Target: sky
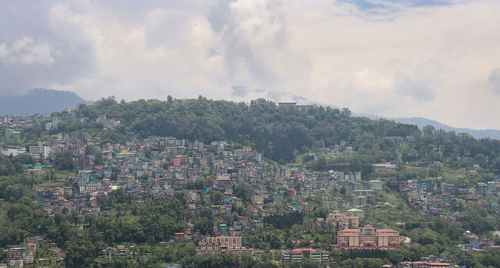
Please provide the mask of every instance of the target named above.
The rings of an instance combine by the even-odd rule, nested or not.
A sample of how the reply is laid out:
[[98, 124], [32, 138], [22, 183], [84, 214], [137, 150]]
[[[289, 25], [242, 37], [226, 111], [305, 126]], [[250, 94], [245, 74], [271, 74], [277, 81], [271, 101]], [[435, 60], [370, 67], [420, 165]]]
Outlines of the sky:
[[431, 0], [398, 1], [394, 0], [316, 0], [312, 1], [284, 0], [174, 0], [164, 1], [106, 0], [72, 0], [56, 1], [0, 0], [0, 96], [23, 94], [33, 88], [46, 88], [72, 91], [88, 101], [114, 95], [117, 100], [166, 99], [168, 95], [178, 98], [194, 98], [200, 95], [213, 99], [244, 101], [262, 97], [278, 101], [292, 101], [348, 107], [352, 112], [392, 117], [424, 117], [457, 127], [500, 129], [500, 17], [500, 0], [449, 1]]

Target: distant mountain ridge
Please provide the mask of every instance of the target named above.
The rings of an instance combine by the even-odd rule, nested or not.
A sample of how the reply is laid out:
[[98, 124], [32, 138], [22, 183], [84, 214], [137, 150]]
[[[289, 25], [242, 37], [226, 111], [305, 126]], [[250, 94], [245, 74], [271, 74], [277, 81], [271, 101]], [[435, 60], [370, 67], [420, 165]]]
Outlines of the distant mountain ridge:
[[442, 129], [448, 131], [454, 131], [457, 133], [468, 133], [477, 138], [487, 138], [500, 139], [500, 130], [490, 129], [484, 129], [476, 130], [478, 129], [461, 128], [457, 128], [446, 125], [436, 121], [424, 118], [418, 117], [412, 117], [410, 118], [391, 118], [391, 120], [407, 124], [412, 124], [416, 125], [421, 128], [427, 125], [431, 125], [437, 129]]
[[81, 98], [76, 94], [72, 92], [46, 89], [33, 89], [24, 95], [18, 96], [5, 96], [0, 98], [0, 114], [14, 114], [21, 115], [42, 114], [47, 115], [53, 112], [59, 112], [67, 108], [76, 108], [78, 104], [82, 103], [89, 104], [93, 102], [88, 101]]
[[457, 133], [466, 133], [470, 134], [474, 137], [479, 139], [480, 138], [489, 138], [496, 139], [500, 140], [500, 130], [490, 129], [481, 129], [481, 130], [465, 128], [458, 128], [443, 124], [437, 121], [420, 117], [400, 118], [387, 118], [375, 115], [367, 114], [360, 114], [357, 116], [363, 116], [367, 117], [371, 119], [380, 119], [384, 118], [389, 120], [393, 120], [400, 123], [416, 125], [421, 129], [425, 126], [430, 125], [437, 129], [442, 129], [446, 131], [454, 131]]

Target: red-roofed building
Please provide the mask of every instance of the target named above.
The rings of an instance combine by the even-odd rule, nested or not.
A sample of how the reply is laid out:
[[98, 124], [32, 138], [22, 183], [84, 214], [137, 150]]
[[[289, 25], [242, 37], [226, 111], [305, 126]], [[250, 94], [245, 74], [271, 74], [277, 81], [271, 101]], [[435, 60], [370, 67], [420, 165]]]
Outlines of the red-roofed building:
[[178, 242], [184, 242], [185, 240], [185, 233], [181, 232], [183, 233], [180, 232], [179, 233], [175, 233], [174, 235], [175, 237], [175, 241]]
[[337, 247], [384, 247], [388, 248], [395, 247], [399, 247], [401, 240], [398, 232], [394, 230], [390, 229], [377, 229], [370, 225], [366, 225], [366, 226], [359, 229], [345, 229], [338, 232]]

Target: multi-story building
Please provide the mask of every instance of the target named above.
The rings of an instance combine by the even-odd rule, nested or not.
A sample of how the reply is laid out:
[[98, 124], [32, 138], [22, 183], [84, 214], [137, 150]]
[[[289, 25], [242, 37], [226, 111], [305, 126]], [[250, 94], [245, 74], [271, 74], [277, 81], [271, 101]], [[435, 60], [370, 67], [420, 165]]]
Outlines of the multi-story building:
[[237, 253], [249, 252], [253, 251], [242, 246], [242, 236], [216, 236], [214, 237], [206, 237], [201, 241], [199, 243], [199, 247], [196, 251], [196, 254], [215, 253], [215, 254], [220, 253], [232, 252]]
[[419, 261], [411, 262], [407, 261], [409, 262], [402, 262], [400, 263], [395, 267], [400, 268], [446, 268], [453, 267], [453, 264], [448, 263], [432, 262], [427, 262]]
[[30, 251], [30, 249], [24, 248], [10, 248], [6, 250], [6, 259], [9, 264], [9, 266], [21, 266], [22, 268], [22, 264], [26, 265], [27, 264], [33, 264], [34, 262], [34, 258], [36, 247], [36, 245], [30, 244], [27, 246], [33, 250], [34, 251]]
[[1, 149], [1, 153], [5, 155], [6, 156], [11, 156], [9, 155], [15, 156], [26, 153], [26, 149], [22, 147], [15, 147], [11, 148], [5, 148]]
[[329, 252], [327, 251], [317, 249], [307, 248], [297, 248], [299, 249], [295, 249], [282, 251], [282, 262], [285, 263], [289, 263], [293, 261], [296, 262], [301, 262], [303, 258], [310, 258], [315, 260], [321, 264], [325, 264], [329, 263]]
[[359, 227], [359, 218], [356, 216], [347, 216], [343, 214], [339, 213], [330, 213], [327, 217], [327, 219], [326, 219], [329, 224], [333, 225], [333, 229], [334, 231], [338, 231], [344, 229], [356, 228]]
[[50, 153], [51, 149], [50, 147], [41, 145], [36, 145], [38, 146], [29, 146], [29, 153], [35, 158], [40, 158], [42, 155], [44, 158], [48, 158]]
[[347, 216], [354, 216], [359, 217], [357, 218], [361, 220], [364, 219], [364, 211], [361, 209], [353, 208], [344, 212], [343, 214]]
[[377, 229], [370, 225], [366, 225], [366, 226], [359, 229], [345, 229], [338, 232], [337, 245], [339, 247], [397, 247], [400, 245], [401, 239], [398, 232], [394, 230], [390, 229]]
[[6, 250], [6, 258], [7, 262], [9, 262], [15, 260], [22, 260], [26, 250], [25, 248], [17, 248], [13, 247]]

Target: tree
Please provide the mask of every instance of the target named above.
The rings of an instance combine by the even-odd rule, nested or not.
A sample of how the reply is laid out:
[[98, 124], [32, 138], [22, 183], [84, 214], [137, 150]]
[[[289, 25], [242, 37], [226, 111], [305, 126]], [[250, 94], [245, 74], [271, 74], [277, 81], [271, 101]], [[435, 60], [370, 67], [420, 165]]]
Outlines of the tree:
[[235, 185], [233, 191], [236, 197], [237, 197], [241, 198], [243, 202], [247, 203], [251, 201], [252, 197], [252, 192], [247, 184], [243, 183], [239, 183]]
[[203, 216], [195, 221], [194, 226], [195, 231], [198, 231], [203, 234], [206, 235], [210, 234], [212, 231], [214, 226], [212, 220]]
[[71, 171], [69, 170], [74, 170], [75, 166], [75, 164], [73, 158], [74, 157], [72, 152], [67, 150], [65, 150], [65, 151], [57, 153], [54, 161], [54, 165], [57, 169], [62, 170], [66, 170]]

